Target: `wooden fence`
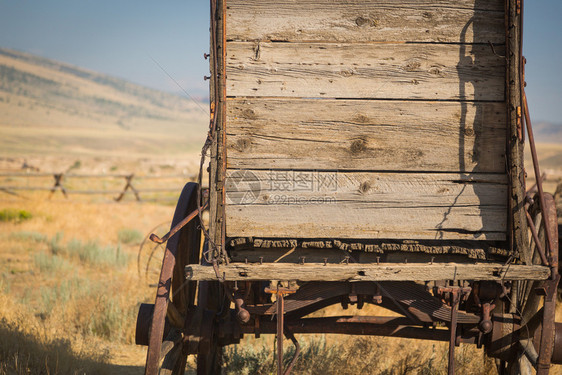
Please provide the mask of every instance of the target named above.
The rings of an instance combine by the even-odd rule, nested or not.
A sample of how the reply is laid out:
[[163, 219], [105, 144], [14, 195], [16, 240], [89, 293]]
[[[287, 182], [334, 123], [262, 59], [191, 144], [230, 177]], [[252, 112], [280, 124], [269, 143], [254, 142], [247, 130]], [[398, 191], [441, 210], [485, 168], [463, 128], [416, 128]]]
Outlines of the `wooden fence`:
[[[115, 195], [115, 201], [121, 201], [128, 192], [134, 194], [136, 201], [141, 201], [141, 194], [168, 193], [180, 193], [183, 186], [187, 181], [195, 181], [197, 176], [193, 174], [163, 175], [135, 175], [134, 173], [128, 174], [83, 174], [61, 173], [0, 173], [0, 192], [17, 195], [17, 191], [45, 191], [50, 192], [49, 198], [59, 190], [67, 199], [69, 194], [98, 195], [105, 195], [110, 194]], [[123, 187], [119, 189], [112, 188], [106, 189], [84, 189], [68, 188], [66, 185], [70, 179], [105, 180], [118, 180], [112, 185], [116, 185], [121, 178], [123, 181]], [[34, 180], [48, 179], [52, 177], [51, 184], [47, 185], [31, 185], [13, 184], [16, 182], [30, 178]], [[175, 181], [175, 183], [170, 183], [163, 187], [148, 187], [142, 188], [147, 180], [166, 180]]]

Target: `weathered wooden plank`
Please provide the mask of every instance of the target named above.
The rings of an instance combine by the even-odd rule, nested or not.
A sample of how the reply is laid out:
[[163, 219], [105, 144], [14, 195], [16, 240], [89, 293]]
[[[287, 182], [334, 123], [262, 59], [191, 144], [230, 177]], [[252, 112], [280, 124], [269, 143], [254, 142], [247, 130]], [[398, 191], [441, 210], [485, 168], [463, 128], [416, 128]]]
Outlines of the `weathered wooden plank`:
[[506, 227], [506, 205], [507, 195], [506, 176], [497, 174], [461, 174], [347, 172], [257, 170], [227, 170], [226, 191], [227, 237], [268, 237], [337, 238], [451, 239], [505, 240]]
[[504, 101], [505, 63], [503, 46], [496, 47], [497, 55], [493, 54], [490, 45], [377, 44], [275, 43], [230, 42], [227, 46], [227, 96], [261, 96], [284, 97], [400, 99]]
[[506, 126], [505, 103], [392, 101], [275, 99], [250, 98], [227, 100], [227, 167], [240, 169], [265, 168], [280, 169], [384, 170], [488, 172], [501, 173], [505, 171], [505, 154]]
[[[453, 263], [415, 264], [411, 263], [387, 264], [331, 264], [327, 265], [310, 263], [304, 264], [271, 263], [257, 264], [232, 263], [220, 267], [220, 274], [224, 276], [226, 281], [245, 280], [272, 280], [327, 281], [416, 281], [449, 280], [543, 280], [549, 279], [550, 271], [548, 267], [535, 265], [526, 265], [480, 264], [461, 264]], [[187, 280], [216, 280], [216, 274], [212, 266], [189, 265], [185, 267]]]
[[227, 38], [231, 40], [321, 41], [397, 41], [426, 42], [501, 43], [505, 43], [504, 14], [503, 0], [484, 1], [480, 0], [463, 0], [459, 1], [433, 0], [406, 1], [398, 0], [355, 0], [341, 1], [319, 0], [280, 1], [270, 0], [229, 0], [227, 14]]
[[522, 103], [521, 82], [522, 76], [520, 60], [521, 48], [521, 21], [522, 14], [516, 0], [509, 0], [508, 5], [508, 35], [507, 56], [508, 64], [506, 78], [507, 104], [506, 109], [508, 113], [509, 134], [507, 150], [510, 181], [509, 205], [510, 215], [510, 242], [517, 255], [526, 262], [530, 262], [532, 258], [532, 251], [529, 245], [528, 230], [524, 205], [526, 193], [524, 183], [525, 179], [524, 156], [524, 127], [521, 116], [522, 112]]
[[212, 16], [211, 27], [210, 50], [210, 70], [211, 74], [210, 91], [210, 99], [215, 112], [211, 115], [216, 119], [216, 127], [212, 135], [212, 143], [210, 147], [210, 172], [209, 179], [211, 187], [209, 191], [210, 207], [210, 215], [209, 234], [216, 247], [216, 251], [223, 251], [225, 242], [224, 212], [224, 200], [225, 196], [223, 187], [225, 178], [224, 173], [226, 165], [225, 159], [226, 145], [225, 139], [226, 135], [225, 129], [226, 119], [226, 49], [226, 38], [223, 20], [225, 16], [226, 6], [225, 0], [217, 0], [215, 12]]

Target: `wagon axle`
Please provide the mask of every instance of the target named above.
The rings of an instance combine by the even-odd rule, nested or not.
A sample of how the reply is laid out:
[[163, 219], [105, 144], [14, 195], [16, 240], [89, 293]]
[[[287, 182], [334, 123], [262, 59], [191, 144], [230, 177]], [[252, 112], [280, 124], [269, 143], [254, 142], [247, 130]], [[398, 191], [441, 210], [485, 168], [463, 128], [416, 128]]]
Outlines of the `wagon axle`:
[[[283, 324], [292, 334], [339, 334], [407, 338], [446, 342], [450, 341], [450, 331], [446, 327], [425, 323], [413, 322], [410, 318], [390, 316], [336, 316], [320, 318], [296, 318], [286, 317]], [[454, 345], [465, 344], [472, 344], [487, 347], [487, 355], [507, 361], [512, 354], [510, 349], [514, 344], [519, 346], [525, 355], [530, 357], [532, 365], [536, 365], [538, 356], [532, 353], [540, 353], [540, 346], [534, 346], [531, 342], [540, 343], [542, 310], [525, 326], [520, 325], [521, 317], [509, 314], [493, 314], [491, 318], [493, 327], [489, 333], [483, 334], [476, 323], [457, 323], [457, 333], [454, 338]], [[219, 340], [222, 344], [236, 344], [246, 335], [277, 334], [279, 321], [268, 316], [253, 317], [245, 324], [241, 324], [236, 318], [236, 310], [232, 309], [229, 314], [233, 318], [219, 320], [216, 329], [220, 333]], [[153, 305], [142, 305], [137, 321], [136, 344], [141, 345], [148, 345], [148, 332], [141, 327], [150, 327], [152, 315], [145, 312], [153, 310]], [[562, 365], [562, 323], [556, 323], [553, 335], [553, 349], [550, 363]], [[199, 340], [210, 333], [201, 332], [205, 329], [201, 326], [194, 326], [181, 332], [181, 338], [191, 341], [189, 354], [196, 354], [199, 348], [195, 347], [193, 341], [196, 337]], [[212, 316], [213, 312], [207, 311], [209, 321], [216, 317]], [[171, 329], [168, 320], [165, 337]], [[204, 314], [201, 310], [193, 315]]]

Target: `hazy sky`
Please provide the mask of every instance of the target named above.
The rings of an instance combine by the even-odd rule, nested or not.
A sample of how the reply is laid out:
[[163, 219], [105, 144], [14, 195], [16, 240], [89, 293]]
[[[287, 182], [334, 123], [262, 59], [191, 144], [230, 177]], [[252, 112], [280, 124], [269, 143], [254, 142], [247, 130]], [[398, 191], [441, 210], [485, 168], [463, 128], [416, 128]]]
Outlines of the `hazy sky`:
[[[119, 77], [154, 88], [175, 92], [180, 90], [160, 69], [151, 58], [152, 57], [192, 95], [206, 95], [208, 86], [202, 77], [208, 73], [208, 64], [203, 58], [203, 53], [208, 52], [209, 0], [170, 0], [160, 1], [132, 0], [0, 0], [0, 46], [19, 50], [58, 60]], [[535, 120], [546, 120], [562, 124], [562, 33], [560, 23], [562, 16], [562, 0], [527, 0], [525, 10], [525, 29], [524, 52], [528, 60], [527, 71], [528, 93], [531, 113]]]

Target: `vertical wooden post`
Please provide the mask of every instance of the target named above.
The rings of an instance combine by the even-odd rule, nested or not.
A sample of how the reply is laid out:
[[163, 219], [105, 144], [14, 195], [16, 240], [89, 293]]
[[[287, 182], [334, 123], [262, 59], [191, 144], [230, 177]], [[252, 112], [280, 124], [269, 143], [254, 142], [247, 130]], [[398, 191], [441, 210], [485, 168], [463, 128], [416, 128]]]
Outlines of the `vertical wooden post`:
[[[211, 16], [214, 20], [216, 33], [211, 32], [211, 49], [210, 53], [211, 77], [211, 103], [216, 103], [214, 115], [217, 119], [217, 123], [211, 148], [210, 193], [210, 235], [211, 239], [217, 246], [217, 251], [223, 251], [225, 239], [225, 224], [224, 220], [225, 198], [224, 189], [226, 160], [225, 145], [225, 102], [226, 92], [225, 83], [226, 75], [225, 66], [226, 46], [224, 28], [225, 27], [226, 7], [225, 0], [211, 0], [216, 2], [216, 9], [211, 8]], [[214, 256], [219, 256], [219, 254], [214, 254]]]
[[53, 175], [55, 182], [53, 186], [50, 191], [52, 192], [49, 196], [49, 200], [55, 192], [57, 190], [61, 190], [65, 198], [68, 198], [66, 191], [62, 183], [63, 177], [64, 179], [64, 174], [62, 173], [58, 173]]
[[520, 15], [521, 15], [517, 0], [506, 0], [507, 44], [506, 56], [508, 65], [506, 80], [507, 108], [509, 129], [507, 146], [508, 154], [508, 172], [510, 179], [510, 186], [509, 207], [510, 213], [508, 217], [510, 221], [508, 228], [510, 228], [512, 248], [526, 264], [532, 264], [532, 255], [529, 248], [525, 210], [525, 174], [523, 157], [524, 143], [522, 135], [522, 104], [520, 88]]
[[137, 201], [141, 200], [138, 192], [133, 186], [131, 182], [134, 177], [134, 174], [129, 175], [125, 176], [126, 184], [123, 190], [118, 197], [114, 198], [116, 199], [114, 200], [118, 202], [121, 201], [125, 194], [128, 189], [131, 189], [135, 196]]
[[278, 291], [277, 294], [277, 318], [276, 316], [277, 322], [277, 375], [283, 375], [283, 347], [284, 325], [284, 298], [283, 293]]

